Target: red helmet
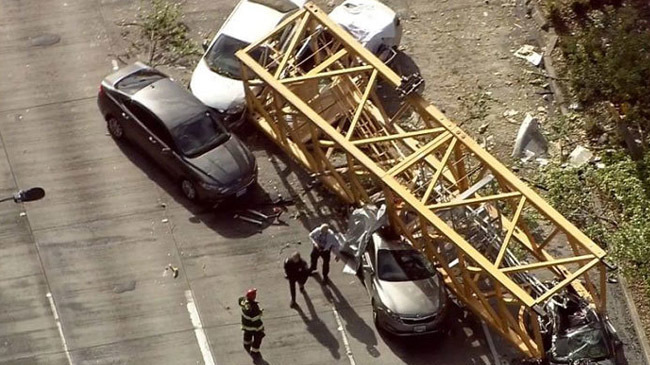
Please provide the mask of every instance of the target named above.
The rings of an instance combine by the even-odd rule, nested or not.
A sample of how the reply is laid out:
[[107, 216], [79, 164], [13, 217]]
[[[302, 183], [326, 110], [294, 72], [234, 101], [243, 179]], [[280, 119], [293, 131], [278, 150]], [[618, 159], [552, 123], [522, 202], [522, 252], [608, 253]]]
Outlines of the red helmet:
[[246, 293], [246, 298], [249, 300], [255, 300], [256, 296], [257, 290], [256, 288], [250, 288]]

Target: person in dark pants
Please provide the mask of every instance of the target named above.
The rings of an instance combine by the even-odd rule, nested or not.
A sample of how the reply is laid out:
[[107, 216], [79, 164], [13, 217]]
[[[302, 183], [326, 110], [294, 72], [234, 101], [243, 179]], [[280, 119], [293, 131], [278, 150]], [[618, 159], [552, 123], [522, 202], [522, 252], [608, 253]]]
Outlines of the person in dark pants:
[[322, 258], [323, 264], [322, 274], [324, 283], [328, 282], [329, 267], [331, 255], [331, 250], [336, 246], [336, 238], [333, 231], [330, 228], [328, 224], [324, 223], [322, 225], [314, 229], [309, 236], [313, 246], [310, 259], [311, 258], [310, 272], [313, 272], [317, 270], [317, 266], [318, 258]]
[[245, 296], [239, 298], [238, 302], [242, 312], [241, 317], [241, 325], [243, 332], [243, 345], [246, 351], [250, 353], [255, 358], [261, 358], [260, 348], [263, 337], [265, 336], [263, 323], [261, 318], [263, 310], [260, 307], [258, 302], [255, 301], [257, 289], [253, 288], [247, 291]]
[[309, 274], [307, 263], [301, 258], [300, 253], [296, 251], [288, 258], [284, 261], [284, 269], [286, 277], [289, 281], [291, 300], [290, 307], [295, 307], [296, 305], [295, 299], [296, 291], [296, 281], [299, 285], [300, 291], [304, 293], [304, 285], [308, 278]]

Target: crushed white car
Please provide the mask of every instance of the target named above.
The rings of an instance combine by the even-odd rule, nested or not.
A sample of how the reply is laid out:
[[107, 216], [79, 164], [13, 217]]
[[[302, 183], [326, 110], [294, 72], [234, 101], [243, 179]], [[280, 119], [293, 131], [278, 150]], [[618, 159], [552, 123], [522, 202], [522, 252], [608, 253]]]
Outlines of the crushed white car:
[[[225, 119], [228, 124], [236, 124], [244, 118], [245, 95], [240, 63], [236, 57], [235, 52], [264, 37], [269, 33], [284, 19], [304, 5], [305, 0], [241, 0], [210, 43], [205, 47], [206, 51], [193, 72], [189, 88], [195, 96], [204, 103], [225, 115]], [[379, 56], [383, 61], [387, 61], [401, 40], [401, 27], [399, 18], [395, 12], [376, 0], [347, 0], [330, 12], [330, 18], [349, 32], [368, 49]]]

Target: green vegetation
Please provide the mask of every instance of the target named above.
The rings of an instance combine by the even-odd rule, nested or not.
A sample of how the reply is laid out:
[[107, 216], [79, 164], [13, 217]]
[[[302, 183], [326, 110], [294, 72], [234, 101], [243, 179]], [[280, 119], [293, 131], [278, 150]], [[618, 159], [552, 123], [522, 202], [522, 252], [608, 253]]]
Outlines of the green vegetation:
[[634, 161], [627, 155], [621, 152], [614, 152], [603, 157], [601, 169], [591, 164], [579, 169], [564, 169], [557, 166], [550, 167], [544, 174], [540, 183], [548, 188], [548, 198], [553, 206], [569, 219], [584, 230], [586, 234], [599, 244], [607, 248], [614, 259], [623, 265], [624, 270], [645, 281], [650, 283], [650, 251], [647, 246], [650, 241], [650, 182], [647, 177], [650, 172], [650, 154], [646, 154], [644, 161]]
[[[559, 143], [562, 158], [577, 144], [589, 145], [602, 158], [601, 165], [589, 164], [578, 169], [562, 168], [556, 164], [548, 167], [539, 182], [548, 188], [547, 199], [564, 215], [582, 229], [596, 242], [607, 249], [628, 274], [650, 285], [650, 155], [645, 149], [650, 125], [650, 2], [630, 0], [547, 0], [546, 5], [551, 23], [560, 37], [560, 48], [570, 80], [571, 93], [585, 110], [582, 114], [559, 118], [550, 123], [550, 135]], [[600, 138], [606, 133], [608, 138]]]
[[200, 47], [189, 37], [189, 29], [182, 21], [183, 14], [181, 8], [181, 4], [167, 0], [149, 0], [138, 8], [136, 20], [132, 22], [125, 22], [118, 24], [123, 27], [122, 36], [130, 42], [129, 48], [123, 56], [130, 58], [135, 57], [143, 60], [152, 67], [163, 65], [173, 65], [190, 66], [194, 65], [201, 54]]

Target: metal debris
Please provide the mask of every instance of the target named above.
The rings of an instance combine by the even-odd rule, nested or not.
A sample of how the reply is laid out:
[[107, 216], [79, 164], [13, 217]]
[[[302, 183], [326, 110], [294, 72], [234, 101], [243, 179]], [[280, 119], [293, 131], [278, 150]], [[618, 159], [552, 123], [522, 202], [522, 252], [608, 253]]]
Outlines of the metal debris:
[[170, 263], [165, 269], [163, 276], [166, 276], [168, 272], [171, 272], [173, 278], [177, 278], [179, 274], [179, 269], [176, 267], [175, 267]]

